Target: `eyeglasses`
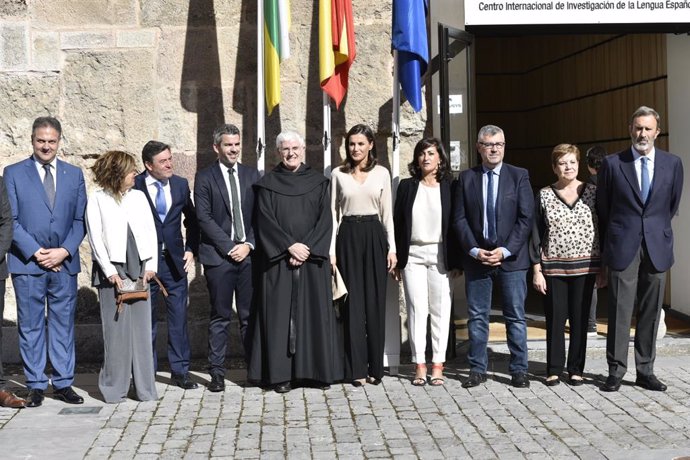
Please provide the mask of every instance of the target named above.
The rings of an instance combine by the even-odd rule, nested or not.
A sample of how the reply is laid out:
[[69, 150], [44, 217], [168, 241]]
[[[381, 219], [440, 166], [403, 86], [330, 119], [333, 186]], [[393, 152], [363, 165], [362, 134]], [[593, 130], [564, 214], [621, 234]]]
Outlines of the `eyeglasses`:
[[486, 142], [479, 142], [479, 146], [480, 145], [484, 148], [499, 148], [497, 149], [503, 148], [506, 146], [505, 142], [488, 143]]

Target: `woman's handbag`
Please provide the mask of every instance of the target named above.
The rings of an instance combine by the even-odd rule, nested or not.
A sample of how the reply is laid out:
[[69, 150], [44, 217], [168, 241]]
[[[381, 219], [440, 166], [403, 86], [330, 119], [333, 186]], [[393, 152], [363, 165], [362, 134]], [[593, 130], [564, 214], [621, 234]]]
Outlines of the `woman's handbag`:
[[[118, 313], [121, 313], [123, 308], [123, 304], [148, 299], [148, 287], [143, 278], [139, 277], [137, 280], [133, 280], [126, 278], [122, 280], [122, 287], [116, 287], [116, 300]], [[167, 291], [158, 277], [155, 274], [152, 279], [157, 282], [163, 295], [167, 298], [168, 294]]]
[[345, 302], [348, 294], [347, 288], [337, 267], [335, 267], [335, 270], [332, 274], [332, 287], [333, 301], [335, 309], [336, 318], [339, 319], [340, 317], [340, 308], [341, 304]]

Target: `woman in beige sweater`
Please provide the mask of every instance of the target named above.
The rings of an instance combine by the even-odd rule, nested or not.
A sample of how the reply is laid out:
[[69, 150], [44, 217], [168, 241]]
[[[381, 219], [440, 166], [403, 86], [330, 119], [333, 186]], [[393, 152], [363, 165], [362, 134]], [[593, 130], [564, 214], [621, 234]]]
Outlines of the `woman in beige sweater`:
[[331, 184], [331, 194], [334, 229], [330, 253], [333, 267], [338, 266], [349, 292], [343, 311], [345, 331], [345, 378], [352, 381], [354, 386], [361, 386], [366, 382], [378, 385], [383, 377], [383, 360], [385, 337], [385, 305], [387, 274], [393, 271], [397, 263], [393, 223], [390, 173], [384, 167], [377, 165], [376, 150], [373, 132], [368, 126], [360, 124], [351, 128], [345, 140], [346, 157], [341, 166], [332, 171]]

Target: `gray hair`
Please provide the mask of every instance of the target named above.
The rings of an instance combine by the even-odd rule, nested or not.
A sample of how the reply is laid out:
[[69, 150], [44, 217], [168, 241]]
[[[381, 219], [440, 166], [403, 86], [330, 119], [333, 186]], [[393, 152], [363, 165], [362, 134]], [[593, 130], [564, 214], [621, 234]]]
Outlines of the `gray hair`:
[[298, 141], [301, 147], [306, 147], [305, 142], [303, 137], [297, 132], [288, 130], [289, 131], [284, 131], [279, 134], [276, 138], [276, 149], [280, 149], [283, 142], [288, 141]]
[[240, 131], [238, 127], [232, 124], [223, 124], [216, 128], [213, 133], [213, 145], [220, 145], [223, 135], [236, 135], [240, 136]]
[[631, 127], [635, 119], [644, 116], [654, 116], [657, 124], [657, 128], [661, 129], [660, 128], [660, 115], [652, 108], [645, 106], [641, 106], [635, 110], [631, 117], [630, 122]]
[[477, 138], [477, 142], [483, 141], [481, 140], [486, 137], [490, 137], [499, 134], [504, 134], [503, 130], [499, 127], [494, 125], [484, 125], [479, 131]]

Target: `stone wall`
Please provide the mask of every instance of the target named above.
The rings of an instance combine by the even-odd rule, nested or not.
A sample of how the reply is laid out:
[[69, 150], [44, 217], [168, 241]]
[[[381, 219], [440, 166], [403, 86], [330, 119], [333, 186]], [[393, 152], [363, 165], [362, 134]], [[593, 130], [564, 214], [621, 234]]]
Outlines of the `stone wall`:
[[[0, 8], [0, 167], [18, 161], [30, 154], [30, 126], [35, 117], [50, 114], [63, 122], [64, 135], [61, 156], [86, 170], [105, 149], [124, 149], [138, 155], [147, 139], [159, 139], [173, 145], [176, 172], [192, 181], [196, 170], [214, 159], [210, 146], [211, 131], [222, 122], [236, 123], [243, 130], [244, 163], [256, 163], [256, 0], [2, 0]], [[377, 133], [377, 144], [382, 164], [391, 165], [392, 61], [390, 50], [391, 2], [353, 1], [358, 56], [351, 70], [349, 95], [340, 112], [333, 112], [333, 165], [341, 159], [343, 135], [352, 124], [369, 123]], [[318, 168], [323, 166], [321, 100], [318, 73], [318, 1], [292, 0], [291, 58], [282, 65], [282, 103], [267, 120], [266, 136], [269, 148], [280, 129], [293, 129], [306, 134], [308, 145], [307, 162]], [[194, 355], [205, 355], [205, 328], [208, 300], [199, 265], [191, 276], [190, 330], [195, 337]], [[90, 266], [89, 249], [84, 245], [78, 318], [80, 325], [98, 325], [97, 298], [89, 286]], [[426, 113], [413, 114], [408, 104], [403, 104], [401, 168], [404, 172], [413, 145], [427, 128]], [[101, 332], [96, 328], [92, 337], [79, 332], [80, 342], [88, 345], [79, 357], [90, 356], [88, 350], [101, 350], [94, 342]], [[13, 293], [9, 282], [5, 318], [12, 324], [15, 317]], [[233, 332], [235, 353], [240, 349], [235, 326]], [[5, 354], [16, 359], [14, 348], [6, 346]], [[268, 170], [275, 160], [270, 152], [265, 162]], [[85, 173], [91, 188], [90, 173]]]

